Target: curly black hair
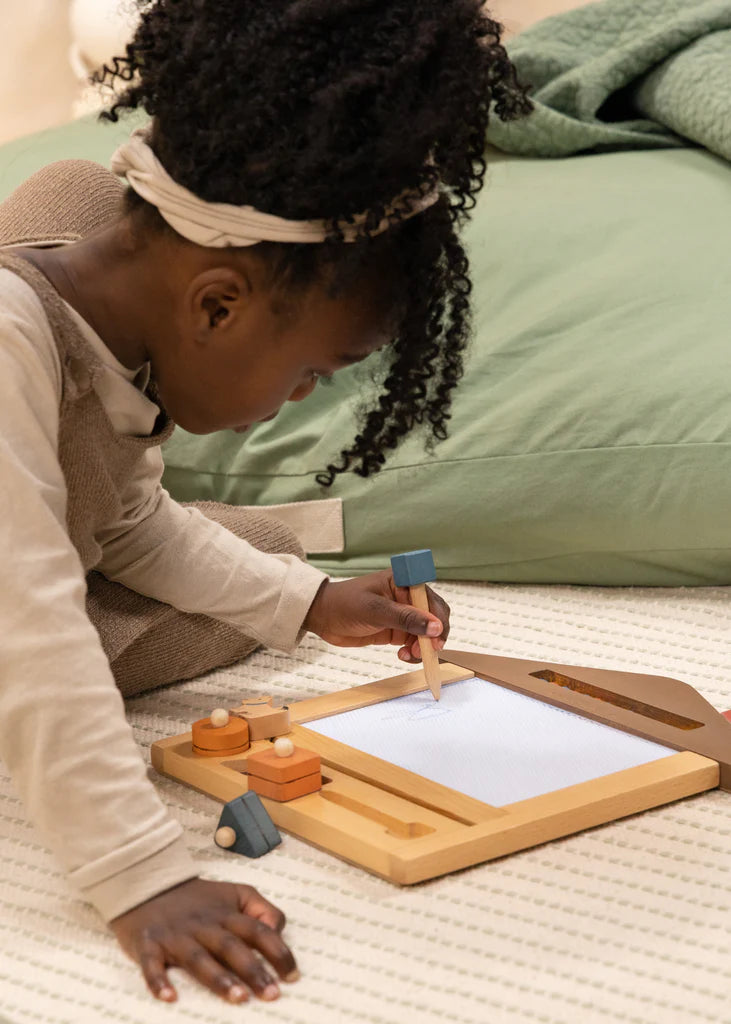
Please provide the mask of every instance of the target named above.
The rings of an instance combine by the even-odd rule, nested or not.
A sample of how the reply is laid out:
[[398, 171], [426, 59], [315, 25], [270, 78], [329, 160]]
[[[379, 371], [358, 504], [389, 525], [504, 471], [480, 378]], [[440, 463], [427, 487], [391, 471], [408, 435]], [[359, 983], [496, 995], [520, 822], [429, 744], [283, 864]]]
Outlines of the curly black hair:
[[[453, 389], [463, 373], [462, 358], [470, 327], [468, 260], [457, 235], [485, 179], [484, 140], [491, 110], [505, 120], [526, 114], [532, 107], [500, 41], [502, 27], [488, 16], [481, 0], [138, 0], [142, 18], [126, 53], [101, 71], [98, 81], [127, 86], [103, 117], [116, 121], [122, 111], [143, 107], [153, 119], [151, 144], [172, 178], [205, 200], [248, 205], [289, 219], [323, 218], [333, 226], [325, 244], [261, 243], [256, 249], [271, 270], [272, 280], [293, 290], [322, 279], [332, 288], [348, 287], [371, 271], [388, 269], [389, 295], [398, 325], [377, 407], [365, 412], [357, 438], [316, 480], [327, 487], [347, 468], [367, 477], [381, 468], [386, 456], [416, 424], [427, 424], [429, 445], [446, 436]], [[441, 198], [424, 212], [404, 220], [394, 211], [387, 232], [372, 236], [394, 198], [407, 191], [421, 195], [439, 186]], [[357, 241], [345, 243], [337, 226], [363, 211], [369, 215]], [[132, 193], [127, 203], [131, 210], [147, 205]]]

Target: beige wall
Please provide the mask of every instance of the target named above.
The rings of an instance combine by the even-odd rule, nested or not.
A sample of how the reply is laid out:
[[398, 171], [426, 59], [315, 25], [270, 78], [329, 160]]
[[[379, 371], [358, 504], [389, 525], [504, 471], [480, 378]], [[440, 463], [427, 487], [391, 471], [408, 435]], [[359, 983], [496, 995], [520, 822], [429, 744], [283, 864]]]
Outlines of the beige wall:
[[3, 40], [3, 58], [0, 62], [0, 142], [68, 120], [78, 85], [67, 60], [71, 39], [67, 0], [0, 0], [0, 30]]
[[0, 31], [5, 44], [3, 60], [0, 64], [0, 142], [47, 127], [65, 122], [86, 109], [93, 109], [100, 103], [97, 90], [85, 85], [84, 74], [120, 51], [130, 34], [136, 11], [134, 0], [0, 0]]
[[488, 0], [487, 6], [495, 18], [504, 24], [507, 35], [512, 35], [547, 16], [559, 13], [585, 5], [588, 0]]

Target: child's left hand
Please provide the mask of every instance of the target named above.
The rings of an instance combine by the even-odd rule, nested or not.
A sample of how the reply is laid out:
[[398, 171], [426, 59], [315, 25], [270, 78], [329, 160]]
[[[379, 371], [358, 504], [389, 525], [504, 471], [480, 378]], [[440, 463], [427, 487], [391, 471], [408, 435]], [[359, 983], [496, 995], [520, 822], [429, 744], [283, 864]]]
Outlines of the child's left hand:
[[392, 573], [386, 570], [358, 578], [335, 582], [325, 581], [315, 597], [303, 624], [304, 628], [318, 635], [327, 642], [339, 646], [363, 646], [371, 644], [392, 644], [401, 646], [398, 655], [401, 660], [414, 663], [421, 660], [418, 641], [418, 636], [430, 636], [437, 651], [444, 647], [449, 631], [449, 608], [445, 601], [427, 587], [430, 613], [423, 612], [409, 604], [409, 589], [394, 585]]

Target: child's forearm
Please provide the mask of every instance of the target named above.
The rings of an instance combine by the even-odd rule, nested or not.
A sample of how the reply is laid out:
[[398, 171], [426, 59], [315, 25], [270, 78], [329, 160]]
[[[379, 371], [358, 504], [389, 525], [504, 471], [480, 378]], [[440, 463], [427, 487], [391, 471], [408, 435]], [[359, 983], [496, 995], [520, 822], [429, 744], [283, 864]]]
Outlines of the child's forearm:
[[[0, 751], [28, 813], [45, 842], [69, 872], [71, 881], [107, 920], [197, 872], [180, 839], [182, 829], [171, 819], [146, 774], [144, 763], [125, 718], [123, 705], [95, 631], [79, 606], [83, 601], [83, 581], [77, 587], [57, 580], [47, 591], [49, 600], [25, 606], [26, 628], [13, 627], [10, 642], [3, 645], [0, 697]], [[16, 588], [4, 576], [3, 601], [11, 598]]]
[[326, 576], [294, 556], [265, 554], [193, 508], [184, 508], [170, 498], [165, 491], [158, 489], [158, 501], [146, 503], [148, 514], [133, 522], [127, 531], [118, 531], [106, 539], [100, 570], [109, 577], [137, 591], [187, 612], [205, 614], [233, 625], [267, 645], [282, 650], [291, 650], [297, 641], [305, 617], [314, 597]]
[[182, 829], [168, 814], [146, 774], [144, 763], [125, 717], [123, 704], [96, 634], [83, 611], [84, 579], [38, 580], [43, 574], [41, 565], [38, 573], [4, 574], [1, 609], [5, 623], [11, 622], [6, 603], [15, 600], [20, 607], [21, 592], [28, 586], [40, 599], [29, 602], [27, 592], [23, 594], [24, 621], [12, 621], [12, 629], [4, 632], [0, 694], [0, 752], [24, 804], [41, 837], [70, 874], [71, 881], [107, 920], [197, 872], [179, 837]]

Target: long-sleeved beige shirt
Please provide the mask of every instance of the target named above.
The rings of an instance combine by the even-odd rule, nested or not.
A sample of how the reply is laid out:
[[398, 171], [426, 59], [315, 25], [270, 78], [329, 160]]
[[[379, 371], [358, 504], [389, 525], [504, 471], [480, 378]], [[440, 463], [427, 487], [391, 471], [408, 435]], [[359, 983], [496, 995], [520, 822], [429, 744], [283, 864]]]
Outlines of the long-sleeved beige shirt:
[[[86, 577], [66, 529], [66, 486], [57, 453], [62, 371], [49, 322], [33, 289], [10, 271], [0, 269], [0, 533], [2, 537], [0, 583], [0, 754], [40, 835], [69, 872], [71, 881], [107, 920], [199, 872], [184, 846], [181, 826], [170, 817], [147, 774], [101, 644], [85, 610]], [[195, 510], [180, 507], [161, 487], [162, 455], [156, 446], [147, 453], [125, 497], [124, 520], [111, 525], [102, 538], [103, 559], [98, 568], [111, 579], [187, 612], [203, 613], [232, 624], [269, 646], [289, 651], [297, 641], [305, 615], [325, 575], [292, 556], [263, 554]], [[149, 369], [131, 371], [122, 366], [87, 323], [72, 312], [85, 337], [106, 367], [97, 391], [115, 428], [122, 434], [150, 434], [159, 409], [143, 393]]]

